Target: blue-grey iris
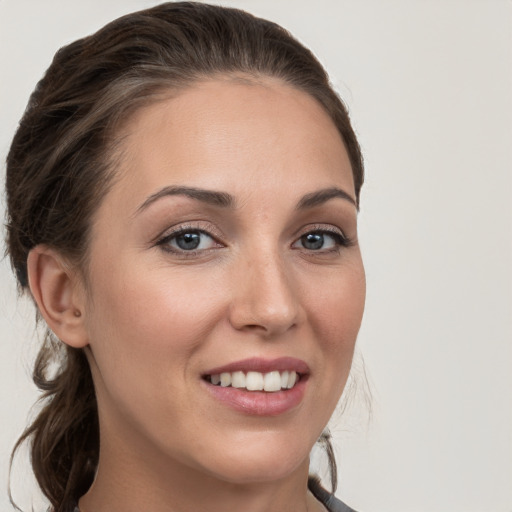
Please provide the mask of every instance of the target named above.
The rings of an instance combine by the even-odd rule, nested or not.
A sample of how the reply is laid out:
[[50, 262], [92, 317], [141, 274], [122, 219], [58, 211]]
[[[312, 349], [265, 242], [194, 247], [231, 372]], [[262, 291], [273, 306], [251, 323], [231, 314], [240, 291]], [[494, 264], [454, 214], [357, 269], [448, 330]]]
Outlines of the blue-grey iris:
[[196, 232], [188, 232], [180, 235], [176, 237], [176, 244], [180, 249], [185, 250], [193, 250], [197, 248], [200, 244], [201, 240], [200, 239], [200, 233]]
[[301, 240], [304, 248], [311, 250], [316, 250], [322, 248], [324, 244], [324, 235], [321, 233], [309, 233], [301, 237]]

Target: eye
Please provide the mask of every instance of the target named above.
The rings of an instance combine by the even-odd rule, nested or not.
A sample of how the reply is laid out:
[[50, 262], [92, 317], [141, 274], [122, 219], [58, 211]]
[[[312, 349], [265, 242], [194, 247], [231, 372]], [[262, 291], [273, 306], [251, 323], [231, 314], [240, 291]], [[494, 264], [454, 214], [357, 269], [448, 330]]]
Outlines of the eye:
[[165, 250], [172, 252], [185, 252], [202, 251], [217, 247], [220, 245], [214, 238], [204, 231], [196, 229], [182, 229], [177, 232], [171, 233], [158, 242], [158, 245], [162, 246]]
[[316, 230], [303, 234], [293, 245], [294, 248], [302, 248], [311, 251], [330, 251], [335, 250], [341, 246], [348, 246], [350, 243], [346, 237], [340, 233], [322, 230]]

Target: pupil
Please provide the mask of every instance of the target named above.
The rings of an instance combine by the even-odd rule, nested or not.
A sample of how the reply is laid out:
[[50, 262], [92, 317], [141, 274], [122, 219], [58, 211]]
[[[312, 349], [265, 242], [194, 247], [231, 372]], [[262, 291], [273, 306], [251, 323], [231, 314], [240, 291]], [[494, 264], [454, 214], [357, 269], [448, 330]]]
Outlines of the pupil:
[[191, 232], [180, 235], [176, 238], [176, 242], [179, 248], [185, 250], [191, 250], [195, 249], [199, 246], [200, 242], [200, 234], [196, 232]]
[[310, 233], [303, 236], [302, 239], [303, 246], [307, 249], [314, 250], [322, 248], [324, 241], [324, 235], [317, 233]]

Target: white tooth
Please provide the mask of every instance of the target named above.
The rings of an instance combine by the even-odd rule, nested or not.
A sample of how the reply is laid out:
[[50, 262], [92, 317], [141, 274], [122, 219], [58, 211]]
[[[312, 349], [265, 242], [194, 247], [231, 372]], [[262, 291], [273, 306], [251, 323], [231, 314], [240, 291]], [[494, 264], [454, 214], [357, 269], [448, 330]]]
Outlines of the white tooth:
[[241, 371], [236, 371], [238, 372], [233, 372], [231, 375], [231, 383], [232, 387], [239, 388], [245, 388], [246, 386], [246, 379], [245, 374]]
[[280, 391], [281, 387], [281, 377], [279, 371], [271, 371], [273, 372], [266, 373], [264, 377], [264, 390], [267, 392], [271, 392]]
[[248, 372], [246, 376], [246, 386], [247, 390], [254, 391], [259, 390], [263, 390], [263, 386], [264, 382], [262, 373], [258, 372]]
[[287, 386], [288, 389], [292, 388], [295, 385], [296, 381], [297, 375], [295, 371], [291, 371], [289, 374], [289, 376]]
[[230, 385], [231, 383], [231, 374], [227, 372], [224, 372], [220, 374], [220, 383], [222, 387], [226, 387]]
[[286, 389], [288, 384], [289, 372], [287, 371], [283, 371], [281, 374], [281, 388]]
[[211, 375], [211, 383], [214, 385], [218, 385], [220, 383], [221, 379], [221, 378], [219, 374], [214, 374], [216, 375]]

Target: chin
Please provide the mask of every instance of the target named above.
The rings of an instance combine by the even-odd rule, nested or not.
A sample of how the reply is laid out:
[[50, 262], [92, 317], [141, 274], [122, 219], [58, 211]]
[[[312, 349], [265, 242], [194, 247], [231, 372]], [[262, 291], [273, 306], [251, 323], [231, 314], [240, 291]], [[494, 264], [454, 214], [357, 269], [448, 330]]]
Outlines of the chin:
[[213, 473], [216, 478], [232, 484], [243, 485], [280, 481], [285, 479], [296, 472], [306, 461], [309, 467], [309, 459], [304, 459], [291, 464], [287, 461], [259, 461], [252, 463], [249, 461], [239, 462], [236, 464], [223, 466], [222, 464], [217, 464]]
[[[291, 443], [278, 439], [273, 442], [266, 436], [262, 437], [267, 437], [266, 441], [262, 439], [248, 440], [245, 445], [238, 448], [234, 445], [227, 447], [218, 454], [212, 454], [204, 466], [210, 467], [208, 471], [220, 479], [233, 484], [247, 484], [281, 480], [291, 475], [305, 465], [309, 468], [309, 455], [311, 447], [305, 445], [303, 437], [301, 445], [296, 442]], [[215, 466], [211, 467], [211, 461], [215, 461]], [[296, 441], [301, 438], [295, 438]]]

